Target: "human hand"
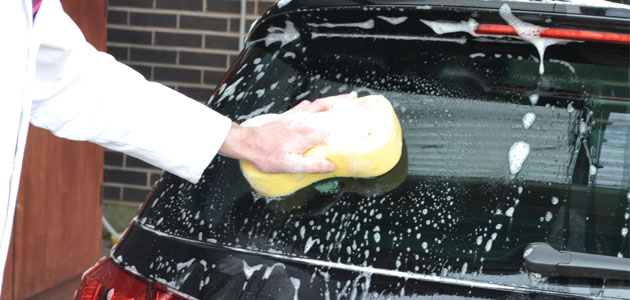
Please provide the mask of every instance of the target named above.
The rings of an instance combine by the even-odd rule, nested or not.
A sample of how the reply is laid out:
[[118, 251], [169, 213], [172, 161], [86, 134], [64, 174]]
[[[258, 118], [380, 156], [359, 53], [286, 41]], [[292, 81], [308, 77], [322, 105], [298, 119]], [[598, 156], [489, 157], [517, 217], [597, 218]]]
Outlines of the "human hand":
[[333, 102], [357, 98], [357, 93], [350, 93], [318, 99], [312, 102], [306, 100], [284, 113], [279, 115], [277, 119], [255, 127], [245, 127], [234, 123], [223, 145], [219, 151], [221, 155], [249, 162], [262, 172], [269, 173], [328, 173], [336, 170], [333, 162], [321, 157], [307, 157], [302, 154], [311, 148], [326, 143], [327, 133], [324, 112], [330, 109]]

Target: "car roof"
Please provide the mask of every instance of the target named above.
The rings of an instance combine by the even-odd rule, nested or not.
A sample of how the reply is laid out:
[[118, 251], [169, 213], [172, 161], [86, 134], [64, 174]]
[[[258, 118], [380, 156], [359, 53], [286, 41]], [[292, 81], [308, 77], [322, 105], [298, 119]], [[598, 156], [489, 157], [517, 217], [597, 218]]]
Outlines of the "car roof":
[[630, 19], [630, 5], [604, 0], [521, 0], [506, 1], [485, 0], [281, 0], [268, 10], [267, 14], [273, 14], [303, 9], [327, 8], [371, 5], [382, 6], [413, 7], [426, 8], [427, 6], [434, 7], [476, 9], [499, 9], [504, 3], [508, 3], [513, 10], [520, 11], [556, 13], [608, 17]]

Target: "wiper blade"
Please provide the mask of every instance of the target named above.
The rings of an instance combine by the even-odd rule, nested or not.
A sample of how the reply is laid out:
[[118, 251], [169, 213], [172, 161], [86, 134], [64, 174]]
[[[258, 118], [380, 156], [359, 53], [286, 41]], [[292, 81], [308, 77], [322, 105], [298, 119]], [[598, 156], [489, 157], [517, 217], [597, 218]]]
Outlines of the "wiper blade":
[[527, 269], [531, 272], [550, 277], [560, 276], [571, 277], [582, 277], [606, 279], [611, 279], [630, 280], [630, 259], [608, 256], [556, 250], [546, 243], [531, 243], [526, 247], [523, 255]]

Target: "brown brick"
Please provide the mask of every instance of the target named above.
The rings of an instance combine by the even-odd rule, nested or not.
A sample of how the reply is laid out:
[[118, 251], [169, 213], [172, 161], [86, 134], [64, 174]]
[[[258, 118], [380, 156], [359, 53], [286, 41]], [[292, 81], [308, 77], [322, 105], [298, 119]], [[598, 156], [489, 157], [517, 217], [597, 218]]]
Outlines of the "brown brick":
[[183, 51], [179, 53], [179, 63], [183, 65], [190, 65], [203, 66], [218, 67], [225, 68], [227, 63], [227, 56], [224, 54], [199, 53], [195, 52], [185, 52]]
[[132, 48], [130, 52], [130, 61], [147, 62], [170, 63], [176, 63], [177, 51], [160, 50], [146, 49]]
[[108, 28], [108, 42], [116, 42], [136, 44], [151, 44], [152, 33], [148, 31], [142, 31], [122, 29], [116, 29]]
[[190, 16], [185, 16], [181, 15], [180, 18], [180, 28], [195, 29], [207, 30], [220, 31], [227, 31], [227, 19], [225, 18], [208, 17]]
[[204, 0], [156, 0], [156, 8], [169, 9], [186, 10], [195, 11], [199, 12], [202, 11], [203, 3]]
[[139, 172], [122, 170], [118, 170], [104, 169], [104, 182], [111, 182], [127, 184], [143, 185], [147, 185], [147, 177], [145, 172]]
[[174, 46], [199, 47], [201, 47], [202, 35], [198, 34], [189, 34], [160, 32], [156, 32], [155, 37], [155, 45]]
[[238, 37], [231, 37], [211, 35], [206, 35], [205, 48], [219, 49], [236, 50], [238, 49]]
[[200, 83], [201, 81], [201, 71], [197, 70], [182, 69], [176, 68], [155, 67], [154, 74], [154, 80], [161, 81], [173, 81], [177, 82]]
[[[207, 4], [206, 9], [208, 11], [215, 12], [236, 13], [240, 13], [241, 4], [240, 1], [230, 0], [206, 0]], [[246, 14], [250, 14], [254, 13], [254, 3], [251, 1], [247, 1], [246, 6]]]
[[131, 13], [130, 18], [130, 25], [144, 26], [165, 27], [175, 28], [177, 23], [177, 19], [176, 15], [169, 14], [147, 13]]
[[148, 188], [144, 189], [138, 188], [123, 187], [122, 192], [122, 200], [127, 201], [129, 201], [144, 202], [148, 196], [151, 191], [152, 190]]

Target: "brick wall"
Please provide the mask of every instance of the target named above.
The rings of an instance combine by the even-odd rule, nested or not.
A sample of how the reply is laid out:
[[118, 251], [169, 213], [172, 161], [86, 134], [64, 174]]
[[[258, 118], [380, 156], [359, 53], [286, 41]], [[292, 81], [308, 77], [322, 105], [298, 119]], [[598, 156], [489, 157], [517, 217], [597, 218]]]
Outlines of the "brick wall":
[[[231, 64], [239, 54], [238, 47], [240, 8], [240, 0], [109, 0], [108, 13], [108, 52], [121, 62], [125, 63], [144, 75], [147, 79], [165, 84], [196, 100], [205, 102]], [[106, 150], [103, 195], [103, 200], [144, 201], [152, 185], [161, 173], [161, 170], [132, 157], [116, 152]], [[246, 33], [252, 21], [275, 2], [269, 0], [247, 0]]]

